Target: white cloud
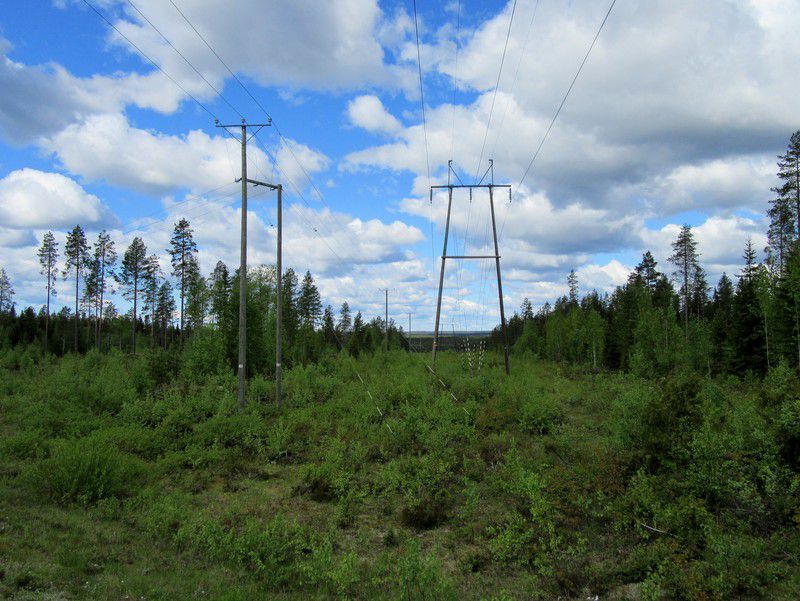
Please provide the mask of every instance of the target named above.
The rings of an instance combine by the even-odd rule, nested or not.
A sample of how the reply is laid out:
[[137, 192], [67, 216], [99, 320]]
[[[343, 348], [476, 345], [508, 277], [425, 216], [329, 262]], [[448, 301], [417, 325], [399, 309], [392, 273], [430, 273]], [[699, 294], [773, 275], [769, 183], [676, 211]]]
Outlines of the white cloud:
[[[67, 228], [79, 223], [85, 226], [112, 225], [115, 219], [109, 210], [99, 198], [86, 192], [76, 181], [57, 173], [50, 173], [28, 168], [24, 168], [10, 173], [0, 181], [0, 221], [4, 225], [3, 230], [18, 229]], [[24, 240], [17, 235], [6, 233], [6, 239]]]
[[[340, 90], [373, 86], [398, 87], [413, 80], [405, 69], [385, 63], [384, 48], [377, 38], [385, 18], [376, 0], [343, 0], [336, 2], [318, 2], [314, 0], [286, 1], [265, 3], [258, 0], [245, 0], [231, 4], [207, 0], [184, 0], [179, 7], [226, 62], [261, 85], [320, 90]], [[228, 74], [170, 4], [156, 0], [140, 0], [135, 4], [205, 76], [216, 85]], [[181, 83], [199, 79], [134, 9], [121, 2], [125, 15], [114, 23], [117, 27], [170, 73], [178, 73]], [[127, 42], [113, 34], [110, 39], [128, 51]], [[243, 21], [256, 25], [242, 28]]]
[[287, 181], [291, 182], [301, 190], [311, 185], [307, 178], [313, 178], [314, 173], [326, 170], [330, 164], [330, 159], [324, 154], [294, 140], [283, 138], [279, 144], [275, 156], [278, 169]]
[[391, 134], [399, 131], [402, 127], [400, 121], [388, 112], [378, 97], [373, 95], [361, 95], [348, 102], [347, 109], [347, 114], [351, 124], [362, 128], [370, 132]]
[[[53, 153], [65, 169], [90, 181], [104, 181], [112, 185], [127, 187], [149, 194], [168, 192], [177, 188], [187, 188], [193, 190], [209, 189], [231, 180], [239, 170], [231, 161], [231, 152], [236, 159], [236, 152], [225, 144], [235, 145], [235, 141], [227, 141], [221, 136], [212, 137], [199, 130], [193, 130], [181, 137], [135, 128], [120, 114], [92, 115], [80, 123], [75, 123], [43, 142], [44, 148]], [[266, 160], [260, 149], [250, 146], [249, 157], [255, 165], [264, 165]]]
[[680, 165], [668, 173], [654, 177], [650, 182], [644, 184], [644, 189], [639, 192], [652, 204], [651, 209], [656, 212], [669, 213], [676, 213], [689, 210], [715, 209], [730, 210], [740, 208], [748, 208], [762, 213], [767, 207], [767, 201], [770, 196], [770, 188], [774, 183], [775, 166], [771, 157], [758, 156], [752, 157], [739, 157], [716, 159], [695, 164]]

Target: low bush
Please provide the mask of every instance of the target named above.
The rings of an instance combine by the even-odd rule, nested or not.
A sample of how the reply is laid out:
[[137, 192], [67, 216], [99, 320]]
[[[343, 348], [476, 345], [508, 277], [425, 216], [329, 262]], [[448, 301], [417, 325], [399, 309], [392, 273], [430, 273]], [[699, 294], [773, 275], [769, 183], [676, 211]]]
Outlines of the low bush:
[[121, 452], [115, 446], [96, 438], [88, 437], [82, 439], [61, 441], [52, 445], [49, 457], [34, 465], [31, 470], [30, 476], [36, 488], [57, 503], [88, 505], [105, 498], [122, 496], [132, 491], [142, 471], [141, 463]]

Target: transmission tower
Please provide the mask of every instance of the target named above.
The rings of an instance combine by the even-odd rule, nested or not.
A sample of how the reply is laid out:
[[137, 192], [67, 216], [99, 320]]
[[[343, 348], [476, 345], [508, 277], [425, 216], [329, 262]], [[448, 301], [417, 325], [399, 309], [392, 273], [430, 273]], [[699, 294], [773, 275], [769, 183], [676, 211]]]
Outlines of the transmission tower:
[[[511, 190], [511, 185], [494, 185], [493, 160], [489, 159], [489, 167], [477, 184], [452, 184], [451, 174], [461, 181], [452, 167], [452, 161], [448, 161], [448, 185], [430, 186], [430, 200], [432, 204], [434, 189], [448, 189], [448, 202], [439, 283], [432, 354], [432, 363], [435, 364], [439, 335], [442, 298], [446, 259], [495, 259], [503, 342], [505, 371], [507, 375], [510, 373], [509, 366], [507, 330], [504, 309], [500, 261], [494, 205], [494, 189], [499, 188], [507, 188], [510, 200]], [[448, 255], [448, 243], [453, 195], [453, 189], [468, 189], [471, 197], [474, 189], [488, 189], [490, 211], [494, 245], [494, 255]], [[490, 175], [489, 183], [485, 184], [483, 182], [487, 175]]]

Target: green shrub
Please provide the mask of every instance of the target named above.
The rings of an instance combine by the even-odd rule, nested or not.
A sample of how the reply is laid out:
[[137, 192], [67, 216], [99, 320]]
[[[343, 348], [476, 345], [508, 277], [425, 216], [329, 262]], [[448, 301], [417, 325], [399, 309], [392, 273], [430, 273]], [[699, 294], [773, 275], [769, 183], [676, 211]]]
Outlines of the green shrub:
[[263, 424], [252, 415], [244, 413], [237, 413], [233, 415], [218, 414], [205, 421], [200, 422], [195, 425], [190, 439], [191, 443], [203, 447], [219, 446], [225, 448], [236, 448], [252, 454], [259, 452], [264, 446], [265, 435]]
[[441, 601], [457, 598], [456, 590], [446, 575], [433, 554], [422, 554], [418, 541], [412, 540], [405, 551], [397, 558], [392, 575], [394, 587], [398, 593], [397, 598], [403, 601], [420, 601], [424, 600]]
[[115, 446], [94, 438], [88, 437], [83, 439], [62, 441], [53, 445], [49, 457], [34, 466], [31, 474], [36, 487], [57, 503], [65, 504], [76, 503], [82, 505], [89, 505], [103, 498], [123, 496], [132, 490], [142, 471], [140, 463], [131, 457], [120, 452]]
[[543, 395], [530, 395], [522, 404], [519, 412], [518, 423], [521, 430], [525, 432], [536, 434], [545, 434], [549, 432], [553, 426], [560, 422], [563, 412], [559, 405], [558, 400], [551, 396]]
[[7, 437], [0, 442], [0, 456], [8, 456], [17, 459], [30, 459], [44, 456], [46, 452], [46, 439], [41, 431], [30, 430], [18, 432]]
[[226, 360], [225, 343], [222, 331], [208, 328], [200, 328], [193, 332], [183, 353], [182, 358], [181, 374], [186, 380], [196, 382], [203, 382], [207, 376], [220, 374], [230, 370]]

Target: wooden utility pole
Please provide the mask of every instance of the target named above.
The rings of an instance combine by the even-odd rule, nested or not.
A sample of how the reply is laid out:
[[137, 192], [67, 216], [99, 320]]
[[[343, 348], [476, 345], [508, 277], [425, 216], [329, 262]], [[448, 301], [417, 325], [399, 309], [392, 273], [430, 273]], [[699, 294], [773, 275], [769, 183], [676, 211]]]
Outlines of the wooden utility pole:
[[385, 338], [384, 343], [385, 351], [388, 351], [389, 345], [389, 333], [388, 310], [388, 294], [390, 290], [389, 288], [380, 289], [385, 293]]
[[385, 351], [388, 351], [388, 338], [389, 333], [388, 310], [388, 287], [385, 291]]
[[253, 136], [262, 128], [271, 125], [271, 120], [263, 124], [247, 124], [243, 117], [241, 124], [233, 125], [224, 125], [215, 120], [215, 126], [227, 129], [234, 127], [241, 128], [241, 223], [240, 246], [239, 291], [239, 341], [237, 370], [238, 374], [238, 401], [240, 410], [246, 406], [246, 311], [247, 289], [247, 185], [250, 181], [247, 177], [247, 161], [246, 148], [248, 139], [247, 134], [247, 127], [253, 127], [257, 128]]
[[[509, 366], [507, 329], [505, 317], [500, 266], [500, 258], [496, 227], [493, 192], [495, 188], [508, 188], [510, 200], [511, 185], [495, 185], [493, 179], [493, 160], [490, 159], [487, 171], [478, 183], [470, 185], [465, 184], [455, 185], [451, 183], [450, 174], [455, 172], [452, 167], [452, 161], [448, 161], [448, 185], [430, 186], [430, 202], [432, 203], [434, 189], [448, 189], [448, 204], [446, 219], [436, 312], [434, 336], [432, 351], [432, 363], [435, 364], [439, 336], [442, 298], [445, 269], [445, 263], [447, 259], [494, 259], [496, 266], [501, 323], [503, 338], [505, 374], [510, 374]], [[448, 255], [447, 253], [453, 195], [453, 190], [463, 188], [470, 190], [470, 198], [474, 189], [487, 188], [489, 193], [489, 201], [494, 244], [494, 254], [488, 255]], [[486, 184], [482, 183], [488, 173], [491, 173], [490, 183]]]

